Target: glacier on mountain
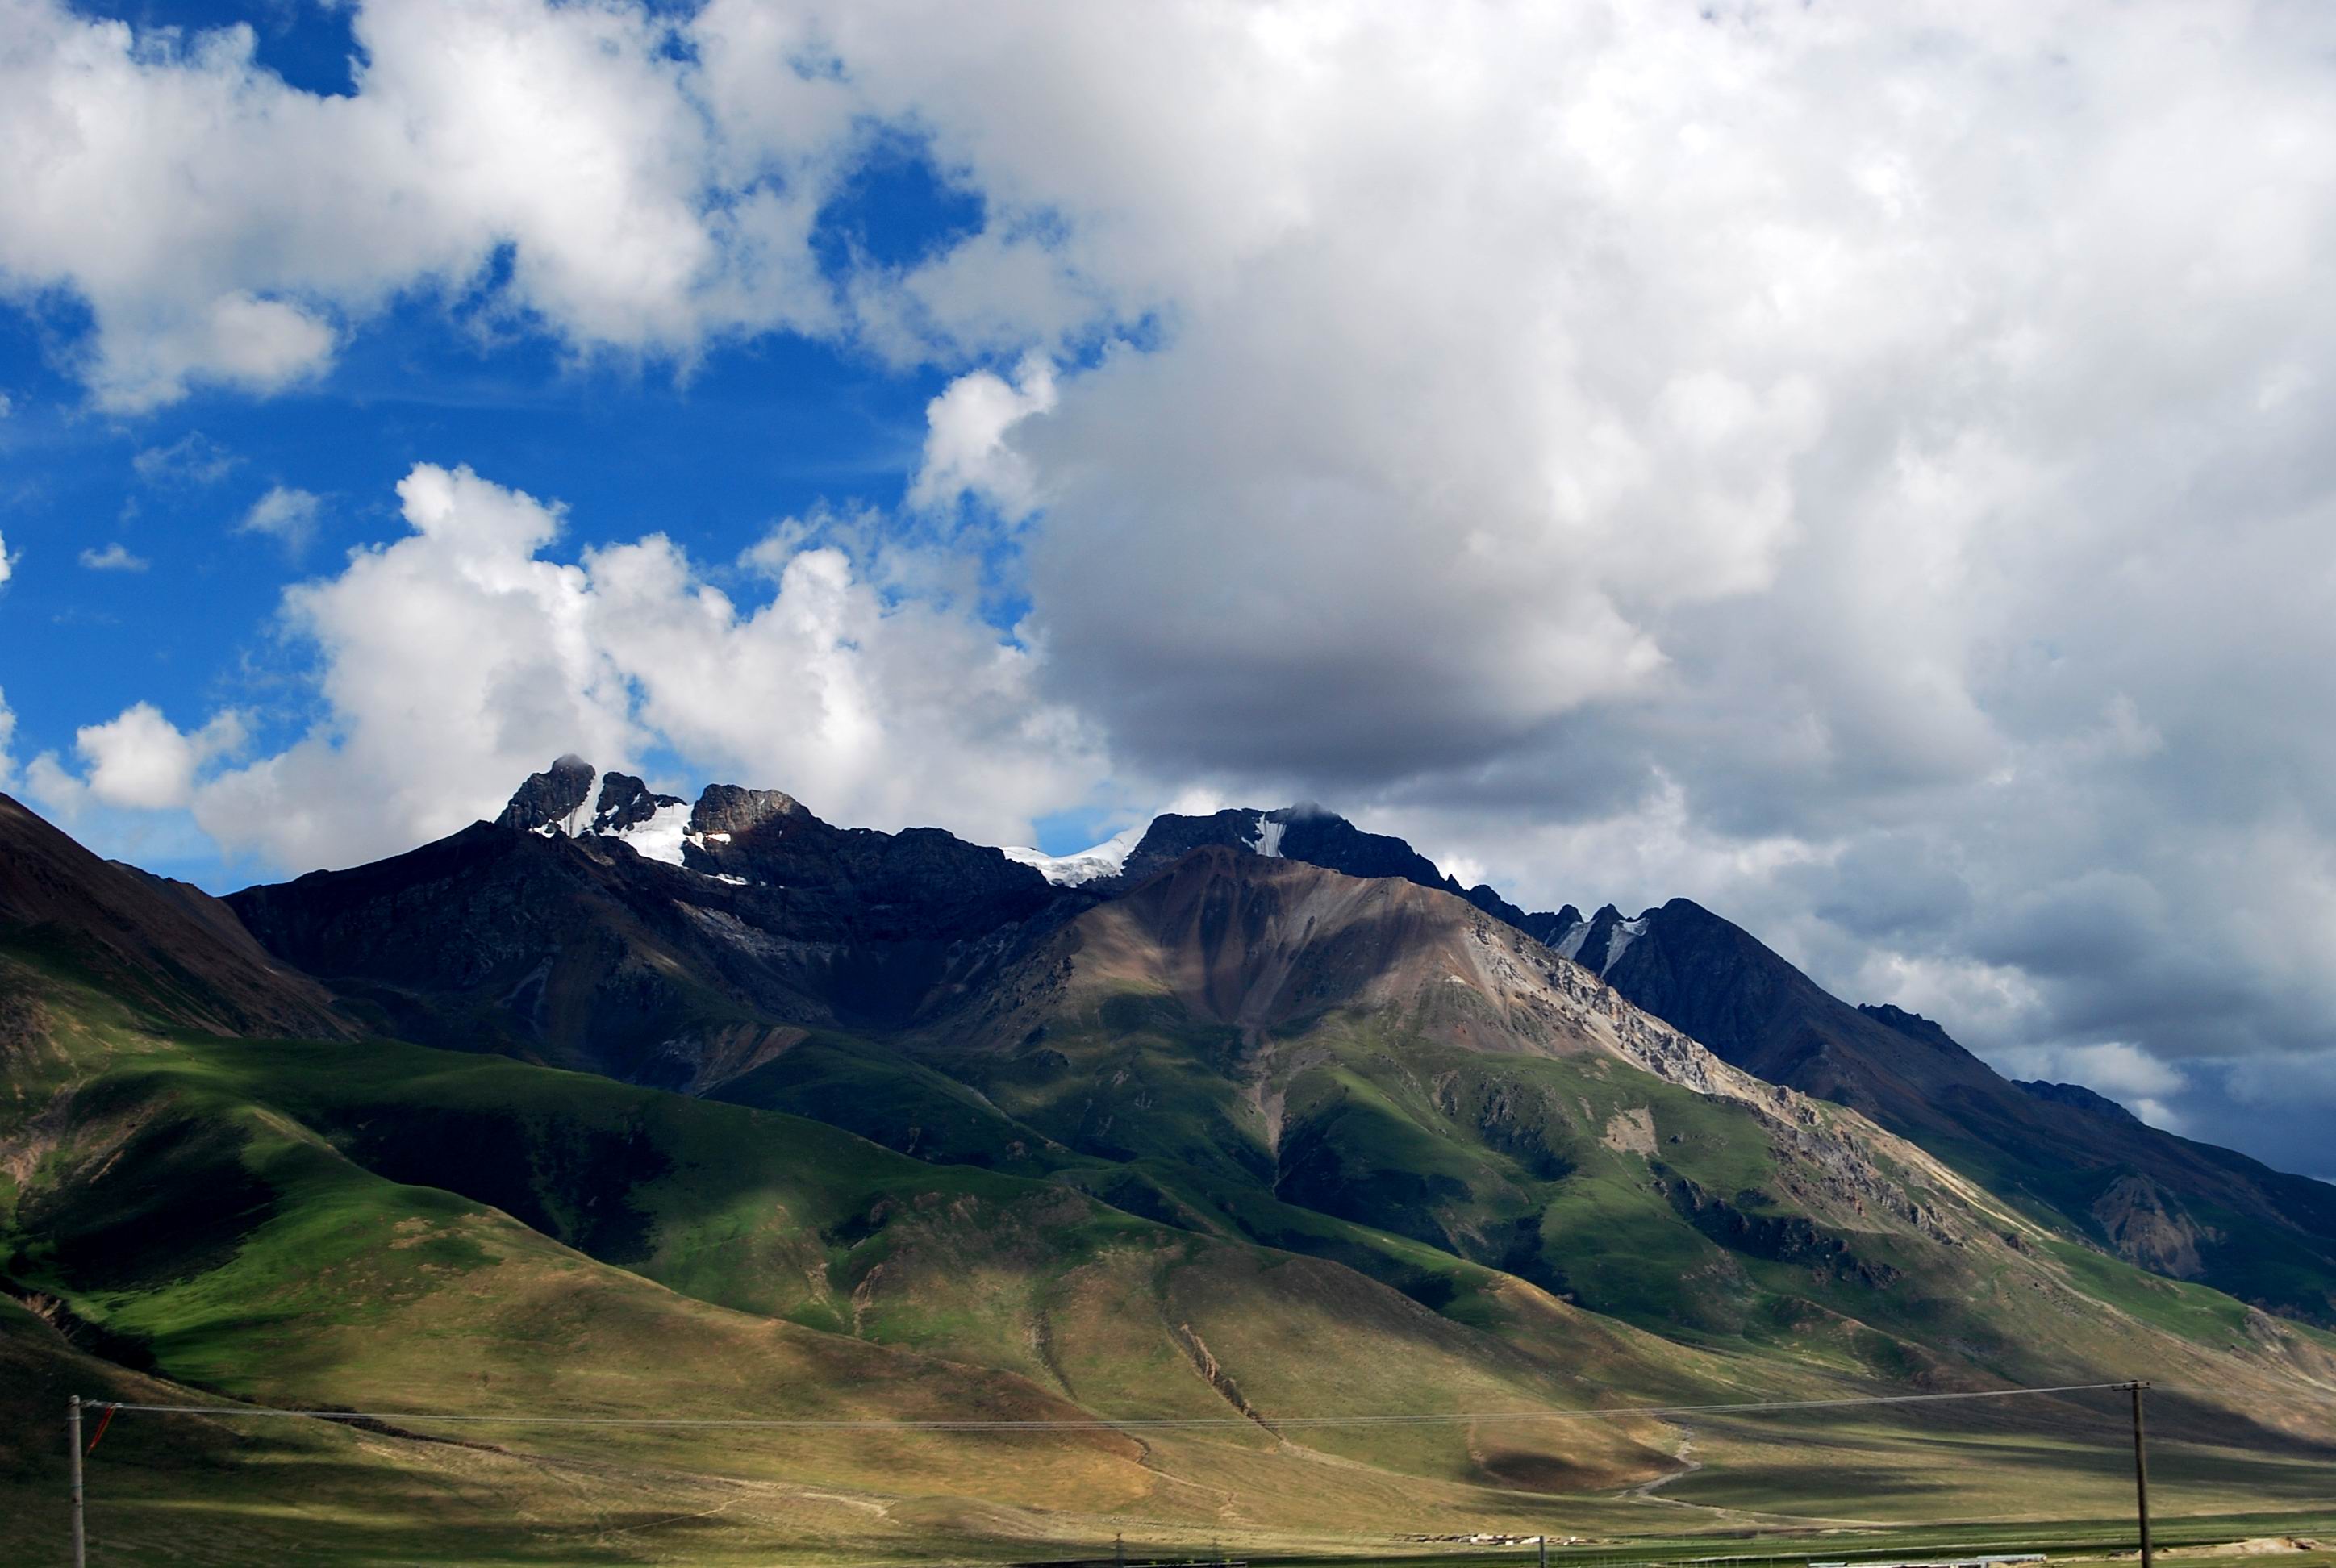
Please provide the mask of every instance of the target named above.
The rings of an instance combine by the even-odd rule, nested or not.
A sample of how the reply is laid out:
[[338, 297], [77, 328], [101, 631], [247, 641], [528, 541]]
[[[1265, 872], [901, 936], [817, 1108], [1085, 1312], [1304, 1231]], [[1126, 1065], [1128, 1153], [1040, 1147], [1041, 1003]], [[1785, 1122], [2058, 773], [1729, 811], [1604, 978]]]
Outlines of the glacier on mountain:
[[1148, 823], [1135, 825], [1103, 842], [1072, 854], [1054, 856], [1029, 846], [1000, 846], [1000, 852], [1009, 860], [1036, 869], [1051, 883], [1059, 886], [1076, 886], [1118, 874], [1147, 830]]

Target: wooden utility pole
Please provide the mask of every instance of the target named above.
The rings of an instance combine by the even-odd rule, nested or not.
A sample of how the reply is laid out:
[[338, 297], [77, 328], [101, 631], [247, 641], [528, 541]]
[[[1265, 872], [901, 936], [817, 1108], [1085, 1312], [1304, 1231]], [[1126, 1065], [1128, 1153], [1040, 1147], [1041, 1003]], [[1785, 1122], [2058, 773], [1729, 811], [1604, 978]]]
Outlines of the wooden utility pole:
[[84, 1488], [83, 1484], [83, 1453], [82, 1440], [82, 1399], [76, 1393], [70, 1398], [68, 1417], [71, 1505], [71, 1545], [73, 1568], [85, 1568]]
[[1546, 1534], [1544, 1534], [1537, 1537], [1539, 1551], [1539, 1568], [1548, 1568], [1548, 1545]]
[[2144, 1393], [2151, 1386], [2146, 1380], [2130, 1383], [2139, 1538], [2140, 1568], [2152, 1568], [2153, 1556], [2146, 1463], [2144, 1406]]

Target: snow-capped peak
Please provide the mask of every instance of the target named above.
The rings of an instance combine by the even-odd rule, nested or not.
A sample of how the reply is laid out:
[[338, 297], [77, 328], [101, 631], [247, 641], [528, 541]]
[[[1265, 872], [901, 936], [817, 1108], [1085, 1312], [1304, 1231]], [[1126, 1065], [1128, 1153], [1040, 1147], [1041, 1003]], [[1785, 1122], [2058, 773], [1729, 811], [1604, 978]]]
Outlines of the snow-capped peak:
[[682, 842], [692, 813], [688, 803], [651, 791], [641, 778], [619, 772], [604, 772], [571, 755], [560, 757], [546, 772], [530, 776], [514, 795], [499, 820], [546, 838], [604, 837], [622, 840], [645, 858], [682, 865]]
[[1118, 874], [1147, 830], [1148, 823], [1130, 828], [1103, 842], [1073, 854], [1055, 856], [1028, 846], [1001, 846], [1000, 852], [1009, 860], [1036, 869], [1051, 883], [1059, 886], [1076, 886]]

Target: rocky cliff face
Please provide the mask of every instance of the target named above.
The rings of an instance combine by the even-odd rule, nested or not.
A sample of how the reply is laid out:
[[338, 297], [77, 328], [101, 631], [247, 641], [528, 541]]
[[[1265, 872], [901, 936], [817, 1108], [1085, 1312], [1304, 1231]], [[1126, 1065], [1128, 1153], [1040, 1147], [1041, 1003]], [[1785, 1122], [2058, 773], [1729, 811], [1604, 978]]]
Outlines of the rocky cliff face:
[[[2088, 1090], [2034, 1092], [2002, 1077], [1933, 1021], [1893, 1007], [1854, 1008], [1836, 998], [1739, 927], [1687, 900], [1676, 900], [1629, 920], [1608, 907], [1556, 943], [1630, 999], [1757, 1076], [1851, 1107], [1955, 1163], [1968, 1175], [2059, 1215], [2071, 1232], [2156, 1271], [2208, 1281], [2243, 1298], [2320, 1322], [2336, 1322], [2336, 1190], [2149, 1128]], [[2128, 1183], [2142, 1177], [2147, 1202]], [[2210, 1225], [2201, 1215], [2232, 1216]]]

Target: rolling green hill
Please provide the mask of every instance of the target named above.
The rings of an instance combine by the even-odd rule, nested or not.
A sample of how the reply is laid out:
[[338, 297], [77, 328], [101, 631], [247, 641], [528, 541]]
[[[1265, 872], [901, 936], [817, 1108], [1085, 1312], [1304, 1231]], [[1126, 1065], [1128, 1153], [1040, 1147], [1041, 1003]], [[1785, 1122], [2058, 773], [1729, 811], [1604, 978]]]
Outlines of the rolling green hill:
[[[758, 1065], [696, 1097], [521, 1061], [374, 1037], [272, 1038], [274, 1010], [316, 1001], [308, 978], [228, 963], [176, 924], [129, 922], [92, 963], [62, 913], [0, 926], [0, 1383], [5, 1505], [40, 1551], [60, 1538], [61, 1396], [307, 1408], [847, 1423], [799, 1428], [383, 1425], [124, 1415], [92, 1461], [99, 1561], [720, 1562], [1077, 1556], [1110, 1542], [1370, 1553], [1406, 1534], [1621, 1534], [2002, 1517], [2113, 1518], [2127, 1496], [2118, 1407], [2102, 1396], [1794, 1415], [1552, 1419], [1595, 1408], [2156, 1378], [2163, 1507], [2199, 1514], [2324, 1502], [2336, 1357], [2326, 1337], [2065, 1242], [1864, 1117], [1732, 1069], [1524, 937], [1440, 891], [1206, 849], [986, 960], [991, 979], [947, 1015], [886, 1035], [766, 1021]], [[962, 1419], [1132, 1423], [1059, 1431], [917, 1431], [891, 1423]], [[1341, 1413], [1434, 1419], [1351, 1427], [1289, 1423]]]

